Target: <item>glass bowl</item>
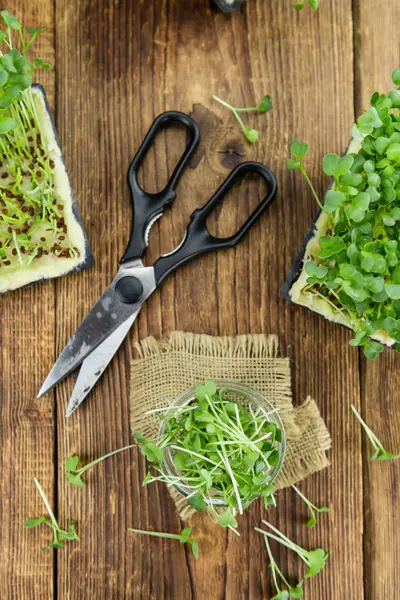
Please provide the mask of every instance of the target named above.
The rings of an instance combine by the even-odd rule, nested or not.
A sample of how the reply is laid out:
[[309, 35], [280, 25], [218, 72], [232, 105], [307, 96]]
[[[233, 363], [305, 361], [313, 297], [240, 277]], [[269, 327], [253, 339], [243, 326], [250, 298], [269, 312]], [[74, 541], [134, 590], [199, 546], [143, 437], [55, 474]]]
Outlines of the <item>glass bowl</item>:
[[[247, 410], [250, 405], [254, 411], [259, 411], [263, 412], [270, 422], [274, 423], [282, 432], [282, 439], [277, 446], [279, 457], [277, 464], [270, 469], [268, 485], [274, 481], [281, 470], [286, 452], [286, 439], [283, 424], [279, 415], [271, 403], [261, 394], [257, 391], [245, 385], [238, 382], [222, 381], [216, 381], [217, 390], [224, 390], [224, 398], [235, 401]], [[170, 409], [166, 414], [163, 421], [161, 421], [158, 432], [158, 440], [165, 434], [165, 422], [177, 414], [177, 409], [190, 403], [196, 399], [194, 386], [180, 394], [172, 404]], [[170, 475], [175, 476], [180, 474], [173, 462], [173, 451], [167, 447], [164, 452], [165, 459], [161, 466], [162, 470], [166, 476]], [[172, 486], [185, 497], [189, 496], [194, 490], [188, 485], [177, 483]], [[213, 505], [219, 507], [227, 506], [224, 500], [217, 492], [211, 499]], [[250, 501], [257, 499], [253, 498]]]

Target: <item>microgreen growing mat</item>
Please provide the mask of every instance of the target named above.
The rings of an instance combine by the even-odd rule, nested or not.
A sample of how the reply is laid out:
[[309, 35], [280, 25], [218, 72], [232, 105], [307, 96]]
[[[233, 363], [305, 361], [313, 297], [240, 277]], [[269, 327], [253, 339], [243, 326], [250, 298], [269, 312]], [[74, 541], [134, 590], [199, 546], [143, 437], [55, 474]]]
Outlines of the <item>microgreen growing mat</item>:
[[[41, 57], [31, 61], [28, 57], [28, 51], [43, 28], [29, 29], [24, 30], [17, 18], [5, 11], [1, 11], [4, 29], [0, 29], [0, 41], [5, 48], [0, 58], [0, 293], [46, 278], [55, 277], [75, 269], [91, 266], [91, 255], [71, 188], [43, 88], [32, 84], [32, 77], [38, 68], [50, 68]], [[21, 48], [13, 47], [13, 36]]]
[[[308, 149], [308, 144], [294, 140], [291, 145], [292, 158], [286, 159], [289, 169], [299, 170], [307, 180], [320, 209], [294, 264], [284, 289], [284, 296], [323, 315], [328, 319], [342, 324], [353, 330], [356, 335], [349, 344], [363, 347], [366, 356], [373, 360], [383, 349], [383, 345], [400, 345], [400, 88], [395, 88], [387, 95], [376, 92], [371, 99], [371, 105], [359, 118], [352, 130], [353, 138], [346, 155], [326, 154], [321, 165], [324, 173], [333, 178], [333, 184], [321, 202], [305, 170], [304, 159]], [[400, 87], [400, 68], [393, 73], [393, 83]]]

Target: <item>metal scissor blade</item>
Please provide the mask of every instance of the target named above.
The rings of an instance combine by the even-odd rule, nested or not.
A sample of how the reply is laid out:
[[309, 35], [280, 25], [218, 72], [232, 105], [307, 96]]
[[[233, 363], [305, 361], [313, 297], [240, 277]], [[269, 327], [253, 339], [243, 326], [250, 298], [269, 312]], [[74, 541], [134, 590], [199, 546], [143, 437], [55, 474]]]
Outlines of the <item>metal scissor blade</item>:
[[[40, 391], [38, 397], [42, 396], [73, 371], [103, 342], [121, 325], [139, 310], [144, 302], [156, 288], [154, 272], [153, 267], [137, 266], [139, 261], [135, 261], [134, 265], [127, 263], [121, 266], [115, 279], [100, 299], [94, 306], [66, 346], [54, 365]], [[115, 291], [117, 281], [127, 277], [137, 279], [142, 283], [143, 291], [139, 301], [129, 304], [121, 301]]]
[[122, 343], [134, 322], [140, 310], [137, 310], [86, 358], [82, 363], [76, 383], [69, 402], [65, 417], [69, 417], [79, 407], [101, 376]]

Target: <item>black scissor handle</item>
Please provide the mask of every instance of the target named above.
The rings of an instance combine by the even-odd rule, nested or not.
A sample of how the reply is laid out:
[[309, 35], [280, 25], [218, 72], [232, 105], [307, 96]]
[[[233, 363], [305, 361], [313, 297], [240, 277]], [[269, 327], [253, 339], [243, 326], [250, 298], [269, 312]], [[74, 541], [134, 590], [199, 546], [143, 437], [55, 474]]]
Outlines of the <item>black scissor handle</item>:
[[[169, 254], [161, 257], [154, 265], [157, 286], [174, 270], [192, 258], [209, 251], [232, 247], [238, 243], [266, 209], [270, 202], [275, 198], [277, 191], [277, 183], [274, 175], [266, 166], [256, 162], [246, 162], [240, 164], [233, 170], [225, 181], [208, 202], [201, 208], [194, 211], [191, 216], [184, 240], [176, 250]], [[218, 238], [210, 234], [206, 225], [207, 218], [215, 207], [224, 197], [236, 182], [249, 173], [259, 174], [268, 183], [268, 193], [246, 221], [234, 235], [224, 238]]]
[[[128, 182], [131, 190], [132, 198], [133, 215], [130, 239], [126, 250], [120, 262], [123, 263], [136, 258], [142, 257], [146, 250], [148, 229], [154, 220], [159, 217], [175, 198], [175, 187], [185, 167], [198, 146], [200, 135], [199, 128], [192, 118], [183, 113], [175, 111], [168, 111], [158, 116], [153, 123], [135, 156], [128, 170]], [[181, 124], [188, 130], [190, 138], [186, 148], [164, 189], [156, 193], [145, 192], [139, 184], [137, 177], [138, 171], [159, 130], [173, 124]]]

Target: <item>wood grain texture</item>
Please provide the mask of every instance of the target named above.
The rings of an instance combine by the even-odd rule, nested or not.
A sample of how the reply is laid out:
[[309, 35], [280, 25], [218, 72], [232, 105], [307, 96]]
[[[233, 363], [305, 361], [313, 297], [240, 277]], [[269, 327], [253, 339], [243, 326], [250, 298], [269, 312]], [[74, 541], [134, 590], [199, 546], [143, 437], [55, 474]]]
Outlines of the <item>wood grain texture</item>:
[[[388, 447], [397, 448], [395, 399], [399, 383], [397, 354], [382, 357], [373, 365], [366, 365], [348, 345], [349, 332], [283, 300], [279, 291], [315, 212], [315, 203], [300, 175], [286, 170], [283, 160], [293, 136], [309, 141], [308, 171], [321, 195], [328, 181], [321, 175], [320, 160], [324, 153], [344, 151], [354, 117], [374, 89], [388, 90], [391, 72], [399, 58], [397, 0], [387, 0], [378, 18], [374, 0], [325, 0], [319, 12], [296, 13], [287, 1], [250, 0], [233, 15], [221, 15], [205, 0], [54, 0], [32, 0], [24, 21], [47, 25], [42, 54], [51, 61], [55, 50], [56, 71], [45, 75], [46, 88], [56, 108], [57, 125], [71, 179], [95, 257], [95, 266], [90, 270], [2, 297], [0, 369], [2, 468], [0, 518], [1, 600], [41, 598], [116, 600], [265, 600], [272, 595], [271, 576], [263, 542], [252, 529], [266, 513], [255, 504], [241, 520], [241, 538], [216, 528], [198, 515], [193, 520], [202, 555], [197, 562], [180, 544], [128, 534], [127, 527], [178, 532], [181, 525], [164, 486], [141, 487], [146, 465], [134, 449], [117, 456], [85, 474], [86, 488], [80, 491], [64, 481], [63, 467], [66, 456], [77, 453], [86, 461], [129, 443], [128, 382], [133, 340], [180, 329], [217, 335], [266, 332], [278, 334], [283, 355], [291, 356], [294, 398], [299, 403], [310, 393], [317, 401], [333, 437], [332, 466], [303, 484], [302, 491], [316, 503], [332, 505], [331, 515], [321, 515], [319, 527], [310, 532], [305, 526], [305, 509], [291, 489], [279, 494], [279, 507], [267, 517], [290, 537], [307, 547], [321, 546], [330, 551], [329, 565], [321, 575], [307, 582], [305, 596], [311, 600], [395, 599], [399, 583], [395, 557], [399, 552], [396, 465], [368, 465], [358, 425], [349, 410], [350, 401], [360, 405]], [[68, 420], [63, 419], [74, 377], [57, 387], [54, 393], [38, 403], [34, 398], [55, 357], [114, 276], [129, 234], [131, 211], [126, 175], [129, 163], [156, 115], [171, 108], [192, 114], [201, 128], [201, 145], [179, 184], [174, 205], [152, 229], [147, 264], [179, 244], [191, 212], [207, 200], [235, 165], [250, 158], [266, 163], [278, 176], [279, 194], [267, 213], [237, 248], [201, 258], [183, 267], [147, 302], [127, 340], [82, 409]], [[54, 491], [61, 523], [72, 517], [78, 521], [81, 544], [71, 544], [55, 555], [39, 552], [41, 533], [22, 530], [23, 519], [43, 510], [32, 486], [32, 476], [38, 475], [52, 501]], [[209, 219], [210, 230], [221, 237], [233, 233], [255, 206], [265, 190], [256, 179], [237, 186]], [[140, 172], [145, 190], [161, 189], [185, 145], [182, 131], [160, 133]], [[274, 108], [268, 115], [247, 115], [246, 121], [261, 131], [261, 140], [253, 146], [247, 144], [230, 114], [210, 98], [215, 93], [237, 105], [252, 105], [267, 92], [273, 96]], [[288, 551], [272, 546], [281, 568], [295, 578], [305, 569]], [[382, 67], [384, 54], [388, 73]]]
[[[23, 522], [26, 518], [40, 515], [45, 512], [42, 500], [35, 490], [33, 478], [37, 476], [50, 501], [54, 503], [54, 456], [55, 438], [53, 393], [39, 402], [36, 397], [42, 381], [54, 361], [55, 311], [55, 283], [50, 281], [8, 293], [1, 297], [0, 324], [0, 442], [1, 449], [0, 464], [1, 475], [0, 482], [0, 598], [5, 599], [47, 599], [53, 597], [54, 585], [54, 557], [52, 552], [41, 552], [40, 548], [48, 540], [46, 531], [23, 529]], [[10, 9], [22, 19], [25, 26], [45, 25], [46, 29], [37, 40], [36, 52], [46, 57], [47, 61], [54, 65], [54, 22], [53, 1], [26, 4], [17, 0]], [[55, 69], [48, 72], [38, 73], [38, 82], [45, 86], [50, 106], [55, 107]]]
[[[367, 441], [364, 445], [364, 539], [365, 585], [371, 599], [382, 600], [397, 594], [400, 584], [400, 577], [397, 558], [400, 554], [400, 538], [397, 525], [400, 517], [400, 510], [398, 501], [399, 491], [399, 465], [396, 461], [379, 464], [367, 462], [372, 449]], [[356, 81], [355, 94], [357, 116], [368, 105], [371, 94], [377, 90], [385, 94], [394, 87], [391, 78], [392, 71], [400, 65], [400, 41], [398, 33], [398, 24], [400, 20], [400, 5], [397, 1], [389, 3], [385, 11], [376, 11], [376, 4], [369, 0], [357, 0], [355, 16], [355, 77]], [[400, 417], [397, 405], [399, 395], [400, 375], [400, 357], [395, 351], [382, 354], [377, 361], [371, 364], [363, 358], [361, 367], [362, 387], [361, 409], [364, 417], [387, 449], [396, 452], [400, 445]]]

